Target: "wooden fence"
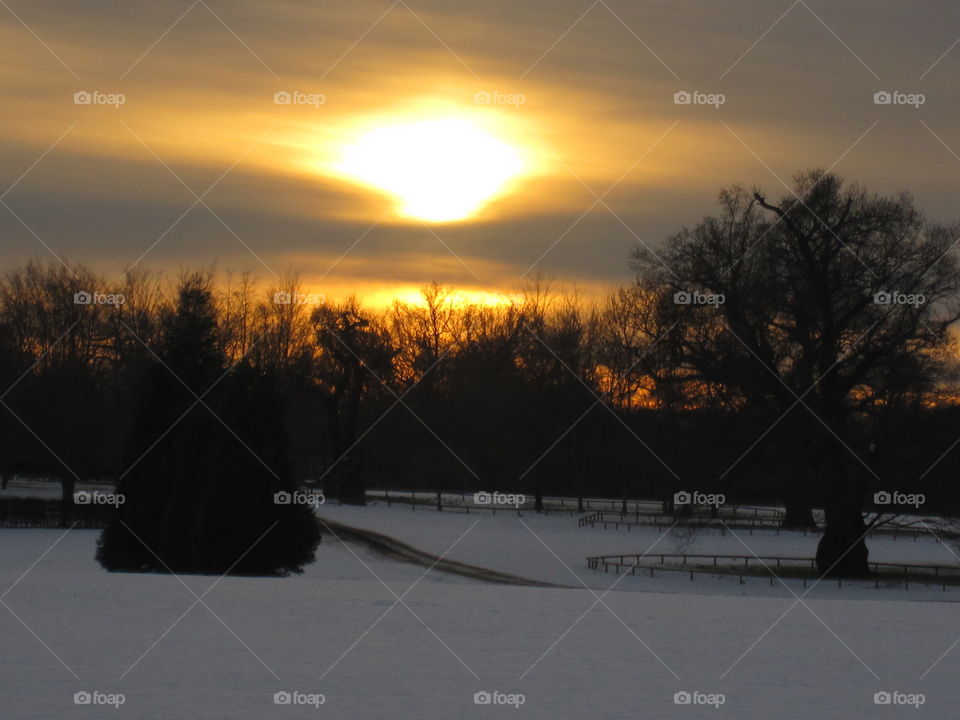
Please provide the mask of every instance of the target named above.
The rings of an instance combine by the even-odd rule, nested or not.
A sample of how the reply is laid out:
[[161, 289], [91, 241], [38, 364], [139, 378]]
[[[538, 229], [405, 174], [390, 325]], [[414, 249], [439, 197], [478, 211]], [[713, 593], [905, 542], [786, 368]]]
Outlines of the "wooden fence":
[[[793, 570], [806, 588], [808, 581], [821, 579], [816, 573], [815, 558], [782, 556], [766, 556], [731, 554], [690, 554], [646, 553], [590, 556], [586, 559], [588, 568], [608, 572], [612, 569], [618, 575], [625, 571], [635, 576], [638, 570], [645, 571], [652, 577], [659, 571], [688, 573], [692, 581], [695, 574], [719, 574], [736, 575], [742, 585], [745, 577], [769, 576], [771, 586], [780, 577], [774, 570]], [[960, 566], [919, 563], [870, 562], [869, 567], [874, 574], [873, 583], [877, 590], [881, 584], [898, 583], [909, 589], [910, 583], [922, 585], [939, 585], [944, 592], [947, 586], [960, 586]], [[862, 583], [864, 579], [846, 579], [847, 584]], [[843, 586], [844, 578], [836, 580], [839, 588]]]

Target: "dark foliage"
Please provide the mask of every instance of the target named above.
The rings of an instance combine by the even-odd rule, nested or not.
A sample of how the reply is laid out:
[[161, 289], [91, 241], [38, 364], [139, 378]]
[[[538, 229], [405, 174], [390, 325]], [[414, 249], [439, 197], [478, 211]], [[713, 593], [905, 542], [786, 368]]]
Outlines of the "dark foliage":
[[218, 346], [215, 311], [206, 278], [194, 275], [182, 285], [176, 309], [164, 319], [160, 351], [147, 370], [129, 444], [130, 470], [119, 480], [118, 491], [126, 498], [113, 523], [103, 532], [98, 551], [98, 560], [110, 570], [250, 574], [281, 574], [300, 571], [312, 558], [320, 534], [308, 507], [274, 503], [274, 493], [296, 489], [290, 472], [283, 421], [282, 395], [274, 379], [243, 361], [231, 369]]

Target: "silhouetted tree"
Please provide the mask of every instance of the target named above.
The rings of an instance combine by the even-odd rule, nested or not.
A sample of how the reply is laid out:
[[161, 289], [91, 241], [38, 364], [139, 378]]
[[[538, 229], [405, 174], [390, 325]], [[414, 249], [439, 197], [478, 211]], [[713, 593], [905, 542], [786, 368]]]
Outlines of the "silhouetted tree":
[[23, 370], [3, 404], [19, 426], [14, 437], [21, 439], [6, 464], [57, 479], [61, 486], [61, 524], [68, 524], [72, 516], [75, 483], [83, 477], [103, 477], [109, 474], [116, 419], [109, 390], [109, 325], [116, 316], [118, 305], [92, 302], [93, 293], [107, 294], [105, 280], [83, 267], [61, 264], [44, 265], [32, 262], [22, 268], [9, 271], [0, 286], [0, 311], [7, 338]]
[[[817, 431], [810, 433], [808, 498], [815, 497], [825, 508], [826, 526], [816, 554], [820, 572], [853, 576], [868, 573], [863, 502], [873, 474], [867, 450], [873, 424], [903, 397], [925, 392], [936, 380], [951, 324], [956, 320], [960, 275], [953, 247], [958, 230], [927, 222], [906, 194], [891, 198], [876, 196], [829, 173], [816, 171], [798, 175], [794, 189], [777, 203], [735, 187], [721, 192], [721, 213], [671, 237], [661, 258], [639, 247], [634, 254], [634, 267], [660, 290], [656, 306], [659, 326], [668, 328], [662, 359], [682, 381], [712, 388], [762, 412], [805, 413]], [[723, 304], [676, 303], [674, 294], [698, 292], [725, 296]]]
[[365, 504], [365, 486], [363, 478], [364, 446], [360, 428], [362, 411], [372, 395], [380, 392], [392, 377], [394, 351], [387, 333], [380, 324], [362, 313], [355, 300], [351, 299], [340, 305], [323, 305], [315, 310], [312, 317], [316, 333], [317, 356], [313, 378], [320, 388], [326, 410], [330, 461], [325, 473], [324, 487], [329, 495], [345, 502]]
[[112, 524], [102, 533], [97, 557], [107, 569], [126, 571], [275, 574], [300, 571], [313, 557], [319, 531], [308, 506], [275, 503], [275, 493], [297, 489], [288, 462], [281, 395], [273, 378], [261, 374], [243, 359], [235, 367], [227, 364], [208, 273], [187, 274], [179, 285], [176, 307], [163, 318], [159, 347], [144, 373], [141, 396], [128, 453], [129, 468], [117, 485], [125, 500]]

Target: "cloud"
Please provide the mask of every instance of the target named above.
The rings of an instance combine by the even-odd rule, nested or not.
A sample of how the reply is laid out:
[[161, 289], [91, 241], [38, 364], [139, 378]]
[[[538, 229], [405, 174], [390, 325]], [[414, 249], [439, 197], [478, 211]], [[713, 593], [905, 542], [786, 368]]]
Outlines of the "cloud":
[[[960, 154], [960, 136], [953, 121], [960, 106], [955, 77], [960, 48], [927, 71], [955, 39], [940, 10], [868, 3], [800, 4], [769, 30], [785, 8], [754, 0], [720, 5], [689, 2], [598, 4], [573, 26], [587, 6], [572, 0], [470, 4], [423, 0], [392, 6], [383, 2], [252, 2], [127, 2], [108, 9], [62, 0], [10, 4], [47, 49], [8, 12], [0, 14], [0, 43], [8, 50], [0, 78], [5, 110], [0, 122], [1, 186], [8, 187], [70, 129], [4, 200], [52, 250], [113, 268], [136, 260], [162, 236], [146, 259], [168, 268], [211, 260], [260, 271], [294, 262], [320, 274], [377, 220], [379, 224], [336, 267], [336, 282], [418, 283], [432, 280], [508, 285], [544, 254], [541, 270], [587, 284], [626, 281], [628, 249], [639, 240], [655, 246], [671, 232], [711, 211], [719, 187], [728, 184], [761, 185], [774, 196], [799, 168], [837, 164], [837, 170], [884, 193], [910, 188], [930, 215], [946, 221], [955, 214], [952, 189], [958, 161], [943, 144]], [[391, 217], [389, 200], [324, 174], [322, 159], [350, 124], [430, 101], [474, 109], [473, 94], [481, 91], [525, 94], [523, 107], [502, 109], [511, 133], [541, 154], [542, 170], [472, 224], [438, 226], [435, 231], [464, 261], [451, 263], [451, 253], [424, 228]], [[3, 260], [11, 262], [48, 253], [21, 222], [0, 206]], [[924, 92], [930, 100], [920, 110], [875, 106], [871, 99], [877, 89]], [[120, 108], [76, 106], [72, 94], [82, 90], [124, 93]], [[326, 102], [314, 107], [276, 106], [272, 95], [279, 90], [323, 93]], [[677, 106], [673, 93], [697, 90], [726, 96], [721, 107]], [[200, 205], [169, 230], [194, 198], [181, 181], [199, 195], [217, 181], [206, 201], [219, 218]], [[489, 270], [475, 279], [463, 265]]]

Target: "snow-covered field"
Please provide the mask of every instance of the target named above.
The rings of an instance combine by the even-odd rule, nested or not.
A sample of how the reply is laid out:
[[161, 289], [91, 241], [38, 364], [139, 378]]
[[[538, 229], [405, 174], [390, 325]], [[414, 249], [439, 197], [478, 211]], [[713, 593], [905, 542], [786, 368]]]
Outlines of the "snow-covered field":
[[[749, 552], [735, 536], [675, 533], [662, 538], [654, 529], [630, 532], [580, 527], [569, 517], [463, 515], [402, 507], [328, 507], [321, 508], [321, 517], [386, 533], [423, 550], [531, 578], [574, 586], [570, 589], [491, 585], [378, 558], [357, 545], [345, 546], [326, 536], [315, 562], [302, 576], [282, 579], [186, 577], [108, 574], [93, 559], [96, 531], [0, 530], [0, 619], [0, 718], [248, 718], [321, 717], [350, 719], [543, 718], [869, 718], [898, 715], [955, 718], [960, 695], [955, 679], [960, 668], [959, 591], [818, 587], [800, 603], [784, 588], [759, 579], [746, 581], [677, 575], [619, 578], [586, 569], [587, 554], [653, 552]], [[930, 541], [872, 539], [872, 559], [958, 563], [949, 550]], [[757, 554], [811, 555], [816, 537], [739, 534]], [[873, 696], [878, 691], [924, 693], [924, 706], [876, 707]], [[74, 692], [123, 693], [121, 708], [74, 704]], [[724, 694], [721, 707], [674, 704], [678, 690]], [[325, 702], [317, 707], [273, 704], [277, 691], [323, 694]], [[520, 707], [474, 704], [475, 692], [523, 694]]]
[[[585, 584], [594, 589], [604, 589], [617, 582], [616, 589], [707, 594], [762, 594], [791, 597], [789, 591], [779, 582], [771, 588], [767, 579], [748, 579], [743, 587], [736, 578], [697, 575], [692, 583], [685, 574], [657, 574], [653, 580], [642, 574], [620, 579], [586, 568], [587, 555], [645, 553], [727, 553], [739, 555], [814, 557], [819, 536], [813, 533], [755, 531], [735, 529], [722, 536], [718, 530], [702, 529], [693, 534], [679, 527], [670, 533], [653, 527], [610, 529], [599, 527], [578, 527], [576, 518], [525, 512], [518, 516], [510, 513], [492, 514], [441, 512], [423, 506], [411, 511], [410, 506], [376, 504], [366, 507], [325, 505], [318, 515], [346, 524], [380, 532], [440, 556], [455, 543], [449, 558], [538, 580], [579, 587]], [[960, 565], [956, 548], [925, 538], [872, 536], [868, 542], [871, 561]], [[939, 588], [904, 588], [844, 587], [838, 591], [835, 584], [824, 582], [812, 590], [811, 597], [960, 600], [960, 588], [943, 592]], [[788, 580], [787, 584], [799, 595], [805, 591], [800, 581]]]

